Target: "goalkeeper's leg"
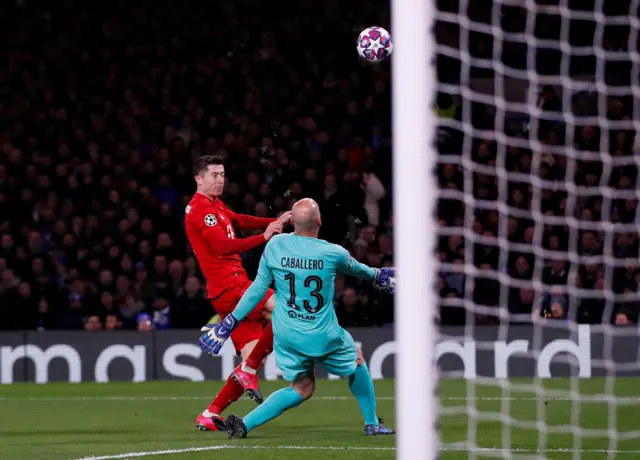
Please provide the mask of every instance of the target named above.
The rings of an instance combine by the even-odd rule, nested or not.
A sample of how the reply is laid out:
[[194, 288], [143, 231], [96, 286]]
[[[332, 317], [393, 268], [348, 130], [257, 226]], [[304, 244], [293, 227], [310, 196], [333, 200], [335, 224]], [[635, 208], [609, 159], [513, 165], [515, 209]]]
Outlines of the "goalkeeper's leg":
[[295, 349], [276, 347], [276, 359], [285, 381], [292, 382], [290, 387], [279, 390], [271, 394], [266, 400], [243, 419], [232, 415], [227, 418], [225, 425], [230, 438], [245, 437], [249, 431], [277, 417], [287, 410], [297, 406], [305, 400], [311, 397], [315, 389], [315, 379], [313, 371], [315, 363], [314, 359], [300, 354]]
[[234, 438], [239, 437], [243, 438], [247, 436], [248, 432], [276, 418], [286, 411], [299, 405], [304, 401], [310, 398], [315, 390], [315, 378], [313, 373], [297, 378], [290, 386], [277, 391], [273, 393], [260, 405], [243, 418], [239, 418], [232, 414], [226, 419], [225, 424], [226, 430], [230, 438]]
[[395, 431], [384, 426], [383, 421], [377, 416], [376, 407], [376, 397], [373, 382], [361, 350], [356, 347], [351, 336], [348, 332], [344, 331], [346, 338], [344, 345], [326, 358], [323, 360], [323, 366], [329, 372], [339, 376], [348, 377], [348, 381], [350, 389], [358, 403], [364, 418], [365, 425], [364, 430], [366, 435], [381, 435], [394, 434]]
[[367, 366], [362, 358], [362, 362], [358, 364], [354, 372], [349, 376], [348, 381], [350, 389], [357, 401], [359, 405], [365, 421], [365, 435], [378, 435], [395, 434], [394, 430], [385, 426], [382, 419], [377, 416], [376, 409], [376, 400], [373, 382]]

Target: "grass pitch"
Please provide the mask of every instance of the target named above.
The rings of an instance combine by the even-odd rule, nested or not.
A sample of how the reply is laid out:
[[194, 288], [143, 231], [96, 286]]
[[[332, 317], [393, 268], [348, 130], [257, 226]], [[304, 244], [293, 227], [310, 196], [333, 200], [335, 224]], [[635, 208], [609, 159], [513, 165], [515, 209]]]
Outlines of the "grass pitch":
[[[378, 460], [395, 458], [395, 436], [365, 437], [360, 412], [344, 381], [319, 381], [316, 397], [278, 419], [255, 430], [245, 440], [228, 440], [225, 434], [217, 432], [200, 432], [195, 429], [195, 418], [220, 388], [221, 382], [190, 383], [186, 382], [113, 383], [107, 384], [19, 384], [0, 387], [0, 460], [107, 460], [114, 459], [255, 460], [259, 459], [298, 460], [324, 459]], [[441, 415], [442, 459], [497, 458], [514, 458], [583, 459], [640, 458], [640, 381], [633, 379], [617, 379], [613, 391], [607, 391], [606, 382], [600, 379], [580, 380], [571, 394], [571, 381], [562, 379], [545, 380], [545, 398], [532, 393], [531, 381], [517, 380], [501, 383], [511, 391], [502, 391], [498, 381], [486, 382], [443, 381], [440, 385]], [[393, 381], [376, 381], [379, 414], [395, 428]], [[243, 398], [228, 410], [243, 416], [256, 405]], [[586, 402], [585, 397], [607, 394], [617, 398], [617, 404], [604, 400]], [[265, 395], [284, 386], [284, 382], [267, 382], [262, 384]], [[540, 444], [535, 421], [543, 421], [548, 438]], [[469, 437], [479, 444], [474, 452], [461, 444]], [[612, 429], [618, 440], [607, 435], [606, 428]], [[422, 460], [426, 456], [416, 453], [416, 460]], [[545, 453], [538, 451], [539, 445], [546, 447]]]

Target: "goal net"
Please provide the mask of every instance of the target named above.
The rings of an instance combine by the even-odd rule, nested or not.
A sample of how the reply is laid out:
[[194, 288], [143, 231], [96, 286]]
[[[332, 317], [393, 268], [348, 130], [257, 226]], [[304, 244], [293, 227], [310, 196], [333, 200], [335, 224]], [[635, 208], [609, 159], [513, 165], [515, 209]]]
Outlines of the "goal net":
[[[638, 164], [640, 160], [640, 136], [635, 137], [640, 117], [639, 0], [440, 0], [426, 12], [432, 19], [437, 83], [430, 87], [433, 108], [425, 123], [435, 125], [436, 151], [432, 155], [439, 195], [434, 211], [438, 222], [437, 261], [435, 281], [439, 295], [437, 346], [427, 342], [438, 361], [438, 450], [414, 440], [414, 444], [440, 452], [441, 458], [563, 458], [580, 459], [640, 458], [640, 379], [640, 337], [637, 326], [639, 307]], [[398, 242], [399, 291], [403, 290], [410, 255], [402, 258], [403, 242]], [[401, 181], [395, 188], [406, 200], [415, 185]], [[400, 126], [394, 124], [395, 155], [408, 155], [397, 138]], [[398, 294], [397, 316], [414, 301]], [[400, 20], [394, 17], [393, 32], [397, 52], [403, 48], [398, 39]], [[394, 62], [394, 78], [410, 84], [400, 68], [401, 62]], [[399, 403], [399, 429], [407, 418], [408, 408]], [[424, 223], [405, 216], [396, 225]], [[400, 101], [394, 101], [394, 118], [403, 111]], [[398, 325], [399, 342], [402, 349], [403, 324]], [[404, 388], [401, 361], [398, 388]], [[394, 99], [403, 96], [394, 86]], [[418, 295], [421, 288], [405, 287]], [[395, 212], [404, 204], [397, 198]], [[409, 231], [399, 227], [399, 238]]]

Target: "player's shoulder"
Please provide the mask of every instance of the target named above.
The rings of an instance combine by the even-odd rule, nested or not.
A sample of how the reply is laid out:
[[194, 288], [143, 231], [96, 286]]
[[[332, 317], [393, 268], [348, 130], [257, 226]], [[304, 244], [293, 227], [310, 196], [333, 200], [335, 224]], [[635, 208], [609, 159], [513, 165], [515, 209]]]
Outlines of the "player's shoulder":
[[185, 209], [185, 215], [193, 214], [206, 205], [206, 204], [203, 200], [204, 196], [196, 192], [192, 197], [187, 205]]
[[299, 252], [301, 249], [301, 244], [304, 244], [303, 249], [307, 252], [316, 248], [309, 246], [315, 243], [315, 239], [305, 238], [303, 242], [301, 242], [300, 237], [292, 233], [282, 233], [272, 236], [271, 238], [267, 243], [266, 248], [268, 248], [271, 253], [276, 254], [291, 252], [293, 250]]
[[349, 256], [348, 252], [344, 247], [327, 241], [322, 239], [316, 239], [310, 244], [309, 253], [314, 255], [315, 258], [320, 259], [324, 261], [324, 268], [330, 272], [337, 270], [344, 265]]
[[339, 259], [344, 256], [345, 252], [347, 255], [348, 253], [345, 248], [341, 246], [319, 238], [314, 238], [310, 239], [305, 239], [305, 244], [307, 244], [310, 251], [314, 252], [326, 259]]
[[265, 247], [274, 250], [278, 250], [286, 246], [290, 239], [291, 234], [285, 233], [287, 234], [280, 234], [274, 235], [270, 238]]
[[321, 239], [317, 239], [317, 245], [323, 250], [332, 255], [341, 256], [349, 253], [344, 247], [334, 243]]
[[[213, 225], [218, 222], [212, 222], [217, 220], [215, 207], [203, 194], [195, 193], [185, 209], [185, 220], [200, 220], [205, 219], [205, 223], [209, 222]], [[208, 219], [205, 218], [209, 215]]]
[[349, 251], [345, 248], [343, 246], [325, 241], [325, 246], [323, 249], [324, 256], [326, 260], [330, 262], [334, 267], [341, 267], [349, 261], [350, 255]]

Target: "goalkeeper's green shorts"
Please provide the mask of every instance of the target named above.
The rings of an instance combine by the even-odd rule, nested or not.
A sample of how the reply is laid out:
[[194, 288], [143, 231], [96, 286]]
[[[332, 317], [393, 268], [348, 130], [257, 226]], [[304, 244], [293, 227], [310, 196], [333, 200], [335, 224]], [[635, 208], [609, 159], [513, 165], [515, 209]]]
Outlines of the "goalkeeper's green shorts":
[[278, 345], [277, 340], [274, 340], [274, 352], [277, 365], [282, 372], [284, 380], [291, 382], [302, 376], [308, 375], [312, 375], [316, 364], [320, 364], [328, 373], [343, 377], [347, 377], [354, 373], [357, 366], [357, 352], [355, 343], [351, 335], [347, 331], [343, 331], [345, 339], [340, 347], [333, 351], [321, 357], [311, 357], [303, 354], [290, 347], [283, 347]]

